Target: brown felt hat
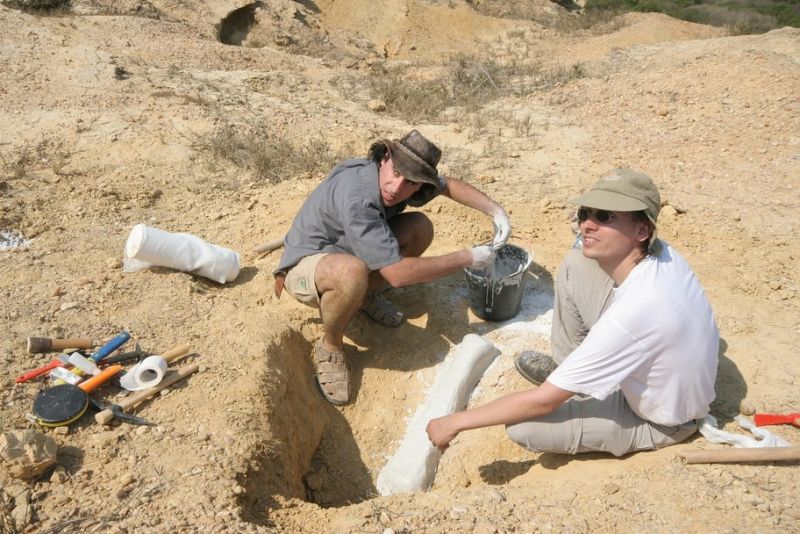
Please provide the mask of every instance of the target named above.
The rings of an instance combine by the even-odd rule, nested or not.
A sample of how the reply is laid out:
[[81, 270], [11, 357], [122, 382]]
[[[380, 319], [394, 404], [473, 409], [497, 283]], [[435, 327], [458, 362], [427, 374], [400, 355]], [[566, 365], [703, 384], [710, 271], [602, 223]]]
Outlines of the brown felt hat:
[[438, 173], [436, 168], [441, 157], [441, 150], [434, 144], [422, 135], [416, 128], [400, 139], [382, 141], [389, 151], [395, 169], [409, 181], [427, 183], [439, 186]]

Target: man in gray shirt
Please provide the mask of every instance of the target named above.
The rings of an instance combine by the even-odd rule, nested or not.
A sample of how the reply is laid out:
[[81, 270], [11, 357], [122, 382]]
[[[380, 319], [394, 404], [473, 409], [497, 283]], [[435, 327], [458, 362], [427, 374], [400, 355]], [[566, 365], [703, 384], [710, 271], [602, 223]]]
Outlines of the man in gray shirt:
[[[405, 320], [402, 312], [384, 298], [380, 291], [384, 286], [400, 287], [435, 280], [467, 267], [484, 268], [491, 261], [493, 249], [505, 243], [511, 231], [509, 219], [504, 209], [483, 193], [462, 181], [438, 174], [436, 168], [441, 156], [441, 150], [415, 129], [400, 139], [376, 141], [370, 148], [367, 159], [348, 160], [336, 167], [305, 201], [284, 240], [285, 249], [275, 274], [275, 290], [279, 297], [283, 287], [299, 302], [319, 308], [325, 333], [314, 346], [314, 361], [321, 391], [329, 402], [338, 405], [347, 403], [350, 395], [349, 378], [343, 348], [343, 335], [351, 319], [361, 309], [371, 319], [385, 326], [398, 327]], [[406, 206], [421, 207], [439, 194], [491, 216], [496, 230], [492, 246], [480, 246], [432, 257], [420, 257], [433, 241], [433, 223], [420, 211], [404, 212]]]

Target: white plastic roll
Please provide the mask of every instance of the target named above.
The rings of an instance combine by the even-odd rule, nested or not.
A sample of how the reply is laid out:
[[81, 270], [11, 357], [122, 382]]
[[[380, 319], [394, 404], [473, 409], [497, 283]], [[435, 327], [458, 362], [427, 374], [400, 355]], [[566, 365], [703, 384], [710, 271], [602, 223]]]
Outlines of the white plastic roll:
[[442, 452], [430, 443], [425, 428], [431, 419], [450, 414], [464, 407], [471, 393], [488, 367], [500, 352], [490, 341], [475, 334], [467, 334], [462, 341], [448, 357], [437, 372], [437, 376], [427, 399], [417, 411], [407, 427], [406, 434], [397, 451], [380, 472], [377, 481], [377, 489], [381, 495], [391, 495], [395, 493], [426, 490], [431, 486]]
[[222, 284], [234, 280], [240, 271], [240, 255], [235, 251], [209, 243], [196, 236], [186, 233], [172, 233], [138, 223], [133, 228], [125, 243], [124, 272], [134, 272], [154, 265], [171, 268], [205, 277]]
[[132, 368], [120, 378], [120, 385], [125, 389], [131, 391], [137, 391], [153, 387], [159, 384], [163, 378], [167, 368], [167, 362], [165, 358], [161, 356], [149, 356]]

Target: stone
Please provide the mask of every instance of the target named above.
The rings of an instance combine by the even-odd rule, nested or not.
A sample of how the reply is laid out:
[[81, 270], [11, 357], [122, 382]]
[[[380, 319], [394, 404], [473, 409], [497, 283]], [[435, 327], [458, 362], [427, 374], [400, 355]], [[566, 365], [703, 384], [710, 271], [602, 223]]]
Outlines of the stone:
[[0, 434], [0, 458], [5, 469], [13, 478], [30, 479], [40, 475], [55, 464], [58, 448], [56, 441], [50, 437], [33, 430], [14, 430]]
[[386, 110], [386, 105], [384, 101], [377, 99], [373, 99], [368, 101], [367, 106], [371, 111], [378, 112], [382, 112]]
[[754, 414], [756, 410], [755, 406], [751, 400], [744, 398], [740, 403], [739, 410], [742, 415], [750, 416]]

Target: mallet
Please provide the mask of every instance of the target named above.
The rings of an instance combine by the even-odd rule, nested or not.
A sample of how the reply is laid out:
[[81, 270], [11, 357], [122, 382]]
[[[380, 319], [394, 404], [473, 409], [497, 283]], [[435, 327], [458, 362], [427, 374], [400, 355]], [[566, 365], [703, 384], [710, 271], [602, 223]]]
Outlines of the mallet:
[[38, 337], [28, 337], [27, 344], [27, 351], [32, 354], [37, 353], [45, 353], [62, 351], [66, 349], [90, 349], [97, 345], [93, 340], [86, 338], [69, 338], [65, 339]]

